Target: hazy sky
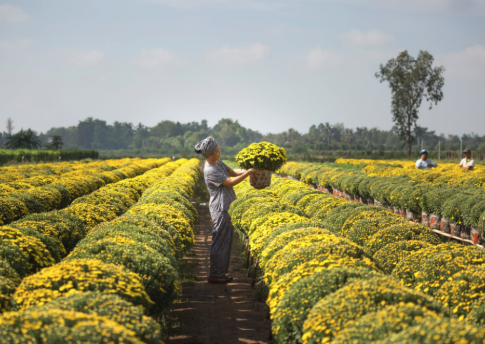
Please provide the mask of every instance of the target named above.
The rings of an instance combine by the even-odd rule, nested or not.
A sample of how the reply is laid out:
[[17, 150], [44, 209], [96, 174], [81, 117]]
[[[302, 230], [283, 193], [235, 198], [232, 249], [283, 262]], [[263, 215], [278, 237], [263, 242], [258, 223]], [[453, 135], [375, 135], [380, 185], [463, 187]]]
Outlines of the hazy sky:
[[435, 56], [437, 65], [445, 65], [444, 100], [430, 111], [423, 105], [418, 123], [440, 133], [485, 132], [485, 0], [101, 0], [41, 0], [4, 2], [0, 1], [0, 131], [8, 117], [13, 118], [16, 129], [27, 128], [44, 131], [52, 127], [74, 125], [89, 116], [112, 122], [116, 120], [153, 125], [165, 119], [182, 122], [208, 120], [211, 126], [223, 117], [237, 119], [244, 125], [263, 133], [284, 131], [291, 127], [305, 133], [312, 124], [341, 122], [348, 127], [366, 126], [387, 129], [392, 127], [389, 85], [379, 83], [374, 75], [379, 65], [406, 49], [415, 57], [420, 50], [426, 50]]

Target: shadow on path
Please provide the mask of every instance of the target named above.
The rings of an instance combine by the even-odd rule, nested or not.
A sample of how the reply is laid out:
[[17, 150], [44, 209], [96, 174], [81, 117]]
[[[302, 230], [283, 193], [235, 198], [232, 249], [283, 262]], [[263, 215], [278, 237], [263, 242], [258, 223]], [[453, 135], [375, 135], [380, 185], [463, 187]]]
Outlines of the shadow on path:
[[183, 287], [183, 301], [173, 305], [171, 313], [178, 319], [179, 327], [174, 329], [166, 342], [174, 344], [223, 344], [246, 343], [271, 343], [268, 339], [270, 325], [268, 320], [264, 319], [264, 304], [253, 300], [254, 291], [251, 287], [251, 279], [247, 277], [247, 270], [241, 269], [235, 272], [235, 267], [241, 264], [240, 258], [234, 255], [234, 247], [229, 274], [234, 277], [233, 282], [228, 284], [208, 284], [207, 279], [209, 268], [209, 256], [211, 244], [211, 222], [208, 209], [204, 208], [199, 208], [198, 234], [196, 236], [196, 245], [194, 249], [195, 256], [187, 258], [195, 260], [194, 265], [197, 283], [189, 285]]

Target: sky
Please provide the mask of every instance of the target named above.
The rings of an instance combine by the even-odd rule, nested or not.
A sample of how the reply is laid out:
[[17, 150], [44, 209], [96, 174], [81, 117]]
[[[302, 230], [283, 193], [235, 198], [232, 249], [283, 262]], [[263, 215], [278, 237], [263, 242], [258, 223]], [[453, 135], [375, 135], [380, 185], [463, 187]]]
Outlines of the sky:
[[153, 126], [163, 120], [186, 122], [207, 119], [212, 126], [221, 118], [231, 118], [261, 133], [279, 132], [292, 128], [306, 133], [311, 125], [328, 122], [339, 123], [352, 128], [366, 126], [389, 130], [392, 126], [390, 87], [374, 77], [380, 66], [406, 49], [413, 57], [425, 49], [435, 57], [435, 65], [446, 67], [443, 100], [431, 109], [424, 100], [417, 124], [444, 134], [485, 133], [485, 0], [102, 0], [67, 1], [63, 0], [24, 0], [4, 2], [0, 0], [0, 131], [5, 130], [5, 120], [10, 117], [14, 120], [15, 131], [28, 128], [44, 132], [52, 127], [71, 126], [88, 117]]

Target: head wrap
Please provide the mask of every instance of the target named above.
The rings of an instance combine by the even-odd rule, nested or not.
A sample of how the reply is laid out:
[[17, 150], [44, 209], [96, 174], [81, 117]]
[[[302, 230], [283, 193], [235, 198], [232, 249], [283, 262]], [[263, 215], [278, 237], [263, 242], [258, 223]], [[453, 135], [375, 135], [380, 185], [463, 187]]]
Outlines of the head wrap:
[[209, 137], [199, 142], [195, 147], [195, 153], [200, 154], [206, 158], [214, 153], [218, 145], [219, 144], [215, 141], [214, 141], [213, 137]]

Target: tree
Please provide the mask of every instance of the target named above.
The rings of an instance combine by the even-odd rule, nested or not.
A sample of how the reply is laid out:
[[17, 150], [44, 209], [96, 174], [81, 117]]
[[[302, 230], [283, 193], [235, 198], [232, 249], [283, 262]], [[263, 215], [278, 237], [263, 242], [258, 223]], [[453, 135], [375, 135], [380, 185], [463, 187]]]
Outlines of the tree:
[[37, 149], [41, 147], [41, 142], [38, 136], [30, 128], [26, 131], [21, 130], [21, 131], [13, 135], [8, 135], [7, 140], [6, 147], [12, 149], [18, 149], [22, 148], [27, 149]]
[[59, 150], [61, 148], [62, 148], [63, 143], [62, 138], [60, 135], [55, 135], [52, 137], [51, 144], [51, 145], [54, 149]]
[[10, 118], [8, 118], [6, 122], [6, 127], [8, 135], [12, 135], [13, 130], [14, 128], [13, 124], [13, 120]]
[[403, 145], [407, 145], [408, 151], [408, 158], [411, 159], [411, 148], [412, 144], [415, 140], [415, 136], [412, 129], [415, 127], [418, 119], [418, 112], [422, 102], [423, 96], [430, 104], [430, 110], [434, 102], [436, 106], [443, 97], [442, 89], [444, 85], [444, 80], [443, 73], [445, 69], [443, 66], [433, 68], [432, 66], [434, 59], [432, 55], [425, 51], [420, 51], [416, 59], [409, 55], [407, 51], [399, 53], [397, 58], [389, 60], [386, 65], [380, 65], [380, 70], [375, 75], [381, 82], [388, 81], [392, 94], [392, 112], [398, 135]]

